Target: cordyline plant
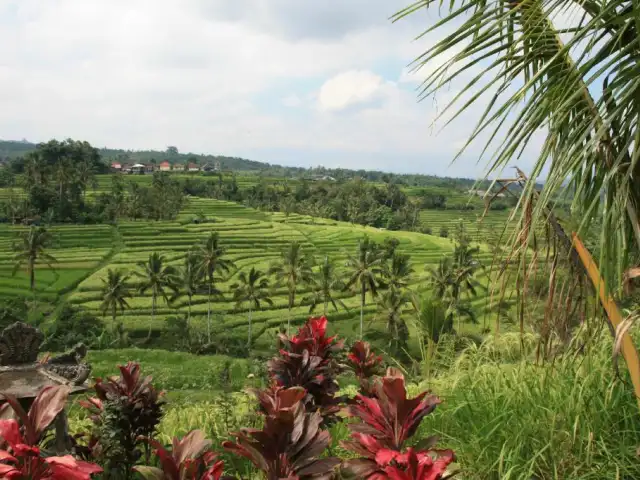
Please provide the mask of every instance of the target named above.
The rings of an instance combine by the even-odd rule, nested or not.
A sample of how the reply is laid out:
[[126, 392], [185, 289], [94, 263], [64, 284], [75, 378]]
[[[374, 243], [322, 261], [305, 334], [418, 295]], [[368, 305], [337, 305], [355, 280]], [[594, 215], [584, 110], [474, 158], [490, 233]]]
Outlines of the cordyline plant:
[[121, 376], [105, 379], [97, 378], [94, 386], [96, 397], [79, 403], [91, 412], [91, 418], [95, 426], [90, 438], [91, 456], [100, 459], [105, 467], [105, 478], [132, 478], [132, 467], [141, 459], [144, 450], [148, 463], [150, 451], [148, 442], [143, 439], [153, 437], [163, 415], [163, 392], [158, 392], [151, 383], [152, 376], [141, 377], [139, 363], [130, 362], [123, 366], [119, 366]]
[[360, 393], [369, 396], [374, 395], [374, 378], [382, 373], [382, 356], [376, 355], [371, 351], [370, 343], [358, 340], [353, 345], [347, 357], [347, 365], [354, 373], [358, 379], [360, 384]]
[[426, 391], [411, 400], [407, 398], [404, 378], [399, 371], [389, 367], [386, 375], [374, 385], [375, 397], [369, 397], [360, 394], [356, 398], [355, 404], [351, 405], [348, 410], [351, 417], [360, 419], [360, 423], [352, 423], [347, 426], [351, 431], [351, 441], [342, 442], [343, 447], [360, 455], [361, 458], [347, 460], [343, 464], [344, 469], [354, 475], [376, 480], [386, 478], [401, 480], [439, 480], [451, 477], [445, 473], [448, 465], [456, 459], [451, 450], [441, 451], [431, 449], [438, 439], [434, 437], [427, 438], [418, 446], [426, 450], [403, 449], [405, 442], [414, 435], [423, 418], [434, 410], [440, 402], [439, 398]]
[[327, 317], [319, 318], [310, 318], [305, 325], [301, 327], [296, 335], [289, 337], [285, 334], [280, 334], [279, 338], [282, 346], [277, 357], [268, 362], [269, 371], [277, 386], [286, 388], [297, 387], [302, 387], [306, 393], [304, 400], [305, 408], [310, 412], [319, 410], [324, 419], [324, 424], [329, 424], [335, 421], [342, 399], [335, 396], [339, 388], [335, 377], [340, 373], [340, 367], [334, 357], [343, 347], [343, 342], [336, 340], [336, 336], [326, 337]]
[[331, 442], [330, 433], [320, 428], [324, 420], [318, 411], [311, 413], [306, 411], [304, 402], [307, 392], [301, 387], [285, 388], [274, 386], [268, 389], [256, 392], [265, 420], [263, 429], [244, 429], [231, 435], [237, 437], [235, 442], [225, 441], [222, 446], [228, 451], [249, 459], [257, 468], [264, 472], [267, 480], [290, 479], [306, 480], [310, 479], [319, 480], [331, 478], [335, 467], [340, 463], [339, 459], [330, 457], [318, 458]]
[[158, 442], [152, 439], [148, 440], [159, 460], [160, 468], [149, 466], [140, 466], [133, 468], [147, 480], [219, 480], [223, 471], [223, 461], [216, 461], [217, 455], [210, 450], [211, 441], [206, 439], [200, 430], [194, 430], [181, 439], [174, 437], [172, 443], [172, 449], [168, 450]]
[[56, 417], [64, 408], [70, 390], [62, 385], [42, 388], [27, 413], [14, 396], [4, 395], [6, 402], [2, 407], [2, 414], [8, 408], [12, 408], [21, 423], [13, 419], [6, 419], [0, 420], [0, 435], [2, 442], [2, 448], [0, 452], [0, 478], [27, 480], [55, 480], [59, 479], [82, 480], [89, 480], [92, 474], [102, 472], [102, 468], [94, 464], [77, 460], [72, 455], [58, 456], [44, 456], [39, 444], [44, 438], [44, 434]]

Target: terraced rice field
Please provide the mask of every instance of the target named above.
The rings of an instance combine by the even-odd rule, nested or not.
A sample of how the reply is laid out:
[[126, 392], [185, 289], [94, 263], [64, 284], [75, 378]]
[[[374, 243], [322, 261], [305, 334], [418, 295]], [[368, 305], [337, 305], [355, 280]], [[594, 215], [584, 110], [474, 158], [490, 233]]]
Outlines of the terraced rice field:
[[[52, 269], [46, 264], [36, 264], [36, 295], [42, 300], [53, 300], [59, 295], [72, 290], [86, 277], [91, 274], [104, 262], [108, 260], [116, 245], [117, 231], [108, 225], [74, 226], [58, 226], [53, 229], [53, 246], [46, 251], [56, 259]], [[25, 270], [20, 268], [13, 276], [14, 266], [12, 244], [17, 241], [17, 236], [24, 228], [2, 225], [0, 229], [0, 293], [2, 297], [18, 296], [23, 297], [32, 295], [29, 291], [29, 279]]]
[[[170, 264], [180, 265], [184, 254], [191, 246], [205, 238], [212, 231], [217, 231], [230, 259], [234, 259], [239, 271], [255, 267], [266, 272], [289, 242], [297, 240], [319, 260], [329, 255], [341, 268], [349, 253], [356, 253], [358, 240], [366, 234], [380, 242], [391, 235], [400, 241], [399, 250], [410, 254], [415, 272], [411, 287], [418, 292], [427, 289], [425, 265], [434, 265], [454, 248], [451, 240], [412, 232], [392, 232], [292, 214], [287, 220], [282, 214], [270, 214], [254, 210], [235, 203], [209, 199], [191, 198], [187, 207], [174, 222], [124, 222], [116, 226], [59, 226], [51, 228], [56, 242], [50, 253], [59, 260], [53, 271], [43, 264], [37, 268], [37, 293], [39, 298], [53, 299], [63, 295], [65, 300], [100, 316], [101, 288], [108, 267], [132, 272], [137, 270], [136, 262], [145, 261], [153, 251], [162, 254]], [[149, 293], [143, 295], [136, 292], [129, 302], [130, 308], [119, 318], [133, 336], [144, 336], [149, 329], [159, 332], [166, 329], [166, 318], [187, 313], [186, 297], [169, 306], [159, 300], [153, 325], [151, 312], [152, 298]], [[247, 312], [236, 310], [228, 287], [236, 281], [237, 271], [216, 286], [225, 293], [225, 298], [213, 301], [214, 333], [245, 337], [248, 325]], [[9, 247], [19, 227], [0, 226], [0, 296], [28, 295], [28, 280], [24, 270], [12, 277], [12, 253]], [[272, 295], [274, 305], [253, 313], [254, 331], [260, 331], [264, 327], [278, 327], [287, 321], [287, 296], [284, 288], [276, 288]], [[330, 314], [342, 336], [354, 338], [358, 324], [360, 300], [356, 294], [345, 292], [340, 295], [350, 310]], [[203, 329], [206, 325], [207, 295], [196, 295], [192, 303], [192, 324]], [[375, 305], [368, 298], [366, 312], [370, 333], [385, 331], [385, 321], [376, 318]], [[309, 316], [309, 306], [296, 306], [292, 313], [292, 322], [300, 323]], [[473, 301], [478, 313], [482, 313], [488, 302], [487, 294], [480, 289], [480, 295]], [[198, 211], [214, 219], [216, 223], [194, 224], [189, 221]], [[483, 247], [481, 261], [488, 265], [492, 255]], [[268, 347], [273, 340], [272, 336], [264, 335], [257, 341]], [[477, 278], [486, 283], [486, 274], [480, 271]], [[297, 296], [299, 302], [308, 292], [300, 291]], [[132, 290], [139, 280], [132, 277]], [[105, 325], [111, 318], [104, 317]]]

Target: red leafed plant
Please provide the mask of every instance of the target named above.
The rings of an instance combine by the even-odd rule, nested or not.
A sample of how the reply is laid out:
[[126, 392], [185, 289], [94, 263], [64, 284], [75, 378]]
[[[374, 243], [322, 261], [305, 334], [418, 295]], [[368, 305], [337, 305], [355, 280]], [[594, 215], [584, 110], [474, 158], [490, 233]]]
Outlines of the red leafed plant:
[[343, 342], [336, 340], [336, 336], [326, 337], [327, 320], [325, 317], [309, 319], [306, 324], [299, 329], [298, 333], [290, 338], [285, 334], [279, 334], [282, 347], [278, 356], [273, 358], [268, 364], [270, 374], [278, 386], [287, 388], [296, 387], [301, 387], [307, 392], [304, 401], [307, 411], [314, 411], [319, 410], [324, 418], [324, 423], [334, 422], [336, 413], [340, 410], [341, 399], [335, 396], [339, 388], [335, 377], [340, 373], [340, 367], [333, 356], [343, 349]]
[[[90, 452], [92, 456], [100, 458], [109, 475], [121, 478], [130, 478], [132, 469], [142, 456], [143, 449], [149, 459], [149, 444], [142, 438], [152, 438], [163, 415], [163, 392], [158, 392], [151, 383], [152, 376], [142, 377], [139, 363], [129, 362], [124, 366], [119, 366], [120, 376], [106, 379], [97, 378], [94, 388], [97, 397], [79, 403], [89, 411], [95, 427], [89, 438]], [[77, 447], [77, 451], [83, 451], [83, 447]]]
[[172, 450], [168, 450], [158, 442], [154, 440], [149, 440], [160, 462], [160, 468], [148, 466], [140, 466], [133, 468], [147, 480], [219, 480], [223, 470], [223, 461], [216, 461], [217, 455], [210, 450], [211, 441], [206, 439], [200, 430], [193, 430], [180, 440], [174, 436], [172, 443]]
[[382, 356], [376, 355], [372, 352], [369, 343], [360, 340], [355, 342], [347, 356], [347, 364], [357, 377], [360, 383], [360, 392], [366, 395], [370, 395], [373, 393], [374, 377], [382, 373]]
[[351, 441], [341, 443], [345, 448], [361, 455], [361, 458], [346, 460], [342, 466], [356, 476], [372, 479], [390, 478], [400, 480], [435, 480], [444, 479], [447, 466], [456, 459], [451, 450], [444, 451], [430, 450], [438, 439], [430, 437], [421, 442], [423, 447], [429, 449], [424, 451], [402, 450], [407, 439], [414, 435], [423, 418], [434, 410], [440, 402], [439, 398], [425, 391], [412, 399], [407, 398], [404, 378], [399, 371], [389, 367], [386, 375], [374, 385], [374, 396], [357, 395], [355, 402], [348, 410], [351, 417], [359, 418], [361, 422], [347, 425], [352, 432]]
[[102, 472], [102, 468], [94, 464], [77, 460], [70, 455], [44, 457], [38, 444], [43, 438], [43, 434], [56, 417], [64, 408], [69, 392], [68, 387], [58, 386], [44, 387], [34, 401], [27, 414], [14, 396], [4, 395], [6, 402], [2, 407], [3, 411], [8, 408], [12, 408], [20, 420], [22, 427], [15, 419], [6, 419], [0, 420], [0, 436], [3, 442], [3, 448], [0, 452], [0, 478], [15, 479], [46, 480], [64, 479], [79, 480], [89, 480], [92, 474]]
[[263, 429], [244, 429], [231, 435], [237, 437], [235, 442], [225, 441], [222, 446], [228, 451], [249, 459], [255, 466], [264, 472], [268, 480], [286, 479], [315, 480], [331, 478], [335, 467], [340, 463], [340, 459], [329, 457], [317, 458], [328, 446], [331, 439], [329, 432], [321, 430], [322, 418], [319, 412], [307, 413], [303, 401], [307, 393], [301, 387], [285, 388], [274, 386], [274, 387], [256, 392], [262, 410], [265, 414], [265, 421]]

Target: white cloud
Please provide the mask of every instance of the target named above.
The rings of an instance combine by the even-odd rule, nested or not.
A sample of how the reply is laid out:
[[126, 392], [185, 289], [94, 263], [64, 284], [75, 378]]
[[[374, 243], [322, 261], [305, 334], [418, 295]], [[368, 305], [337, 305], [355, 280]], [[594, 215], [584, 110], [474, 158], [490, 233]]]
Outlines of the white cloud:
[[302, 105], [302, 101], [300, 97], [299, 96], [295, 94], [291, 94], [282, 99], [282, 104], [287, 107], [291, 107], [293, 108], [298, 107]]
[[401, 69], [433, 41], [433, 37], [412, 41], [427, 25], [422, 14], [393, 25], [386, 18], [407, 4], [410, 0], [329, 0], [301, 5], [299, 0], [249, 0], [240, 7], [226, 0], [46, 0], [5, 0], [0, 3], [0, 44], [5, 45], [0, 65], [0, 137], [39, 141], [67, 137], [85, 139], [97, 145], [137, 149], [177, 145], [180, 150], [241, 155], [251, 153], [256, 160], [308, 165], [316, 151], [328, 151], [326, 165], [334, 158], [351, 158], [345, 167], [359, 168], [374, 166], [366, 159], [373, 154], [393, 158], [375, 166], [393, 170], [403, 163], [402, 154], [433, 161], [417, 164], [410, 170], [435, 172], [451, 158], [451, 142], [464, 134], [464, 127], [437, 135], [432, 123], [437, 110], [431, 102], [418, 103], [410, 85], [393, 82], [401, 78]]
[[318, 109], [321, 111], [339, 111], [354, 105], [364, 104], [378, 99], [384, 88], [385, 83], [382, 77], [366, 70], [350, 70], [336, 75], [326, 81], [320, 89], [318, 96]]

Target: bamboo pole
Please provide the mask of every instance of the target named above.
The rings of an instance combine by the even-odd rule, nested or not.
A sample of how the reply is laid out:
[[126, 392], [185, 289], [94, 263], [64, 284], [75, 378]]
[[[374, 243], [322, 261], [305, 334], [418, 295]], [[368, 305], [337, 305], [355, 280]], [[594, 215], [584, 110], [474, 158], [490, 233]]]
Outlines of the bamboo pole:
[[[576, 233], [572, 233], [573, 245], [579, 256], [599, 296], [601, 303], [605, 310], [613, 328], [617, 330], [618, 326], [622, 323], [623, 319], [619, 309], [611, 294], [606, 291], [604, 281], [601, 276], [598, 268], [589, 251], [584, 245]], [[629, 334], [625, 331], [623, 334], [621, 351], [630, 374], [636, 399], [640, 409], [640, 359], [637, 351]]]

